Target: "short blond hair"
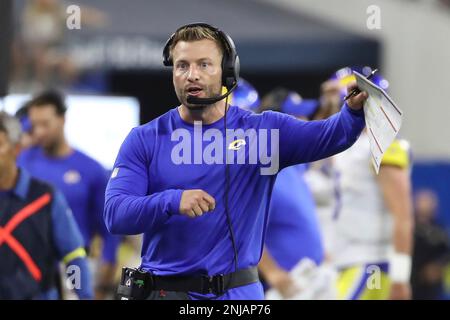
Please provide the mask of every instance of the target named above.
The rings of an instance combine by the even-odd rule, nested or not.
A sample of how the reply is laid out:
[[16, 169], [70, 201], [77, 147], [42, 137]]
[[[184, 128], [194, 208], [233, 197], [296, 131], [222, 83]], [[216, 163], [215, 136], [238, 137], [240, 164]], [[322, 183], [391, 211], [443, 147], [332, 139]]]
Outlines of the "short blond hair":
[[214, 41], [217, 45], [223, 55], [225, 56], [226, 50], [222, 41], [219, 35], [215, 31], [210, 28], [203, 26], [187, 26], [178, 30], [173, 37], [173, 39], [169, 49], [169, 56], [170, 60], [174, 60], [172, 54], [174, 48], [178, 42], [183, 41], [189, 42], [202, 40], [206, 39]]

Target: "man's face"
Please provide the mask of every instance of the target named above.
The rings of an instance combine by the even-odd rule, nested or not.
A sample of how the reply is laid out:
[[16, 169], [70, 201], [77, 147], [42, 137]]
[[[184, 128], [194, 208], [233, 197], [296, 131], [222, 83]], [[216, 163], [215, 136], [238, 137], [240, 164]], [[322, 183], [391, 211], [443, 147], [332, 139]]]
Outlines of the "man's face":
[[337, 80], [326, 80], [321, 86], [320, 107], [320, 111], [316, 118], [316, 120], [320, 119], [324, 119], [338, 112], [339, 112], [342, 103], [341, 100], [341, 88]]
[[341, 87], [338, 81], [334, 80], [329, 80], [325, 82], [324, 82], [321, 87], [321, 97], [324, 101], [326, 104], [330, 104], [331, 105], [335, 108], [339, 108], [341, 103]]
[[222, 70], [221, 61], [222, 63], [222, 54], [217, 44], [214, 41], [207, 39], [189, 42], [183, 41], [178, 42], [172, 51], [173, 63], [173, 80], [175, 91], [180, 102], [187, 107], [191, 107], [192, 105], [187, 104], [187, 95], [203, 98], [216, 97], [220, 95], [222, 86], [221, 82]]
[[46, 105], [42, 106], [37, 106], [29, 108], [29, 116], [32, 126], [32, 133], [34, 142], [38, 145], [47, 150], [54, 149], [61, 140], [64, 134], [64, 117], [57, 114], [55, 108], [51, 105]]
[[15, 164], [18, 149], [10, 142], [6, 133], [2, 131], [0, 131], [0, 172], [4, 170], [6, 170]]

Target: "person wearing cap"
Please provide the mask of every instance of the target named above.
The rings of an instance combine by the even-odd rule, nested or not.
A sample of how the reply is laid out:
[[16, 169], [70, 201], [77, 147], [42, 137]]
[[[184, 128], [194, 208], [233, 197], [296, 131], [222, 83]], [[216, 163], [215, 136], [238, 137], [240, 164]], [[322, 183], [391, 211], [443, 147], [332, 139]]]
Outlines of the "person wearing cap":
[[0, 112], [0, 255], [1, 259], [0, 268], [0, 299], [59, 299], [55, 277], [59, 262], [63, 262], [66, 266], [68, 281], [80, 299], [89, 299], [93, 298], [90, 272], [88, 266], [82, 237], [64, 197], [60, 192], [49, 185], [34, 178], [25, 170], [17, 167], [16, 158], [20, 150], [21, 127], [18, 120], [4, 112]]
[[229, 95], [230, 104], [237, 106], [246, 110], [250, 110], [251, 111], [256, 112], [261, 103], [258, 92], [251, 83], [241, 77], [238, 81], [237, 85], [233, 92]]
[[[359, 140], [349, 149], [333, 157], [333, 166], [337, 173], [337, 209], [334, 216], [332, 259], [339, 272], [337, 287], [339, 299], [411, 299], [410, 279], [411, 273], [411, 259], [413, 232], [413, 222], [410, 178], [411, 164], [410, 144], [404, 139], [395, 139], [384, 154], [381, 163], [379, 174], [377, 176], [372, 166], [368, 132], [364, 130]], [[331, 80], [339, 85], [328, 92], [330, 101], [336, 101], [340, 104], [345, 93], [345, 85], [355, 80], [352, 70], [356, 70], [366, 76], [372, 72], [369, 67], [357, 68], [353, 67], [338, 70]], [[382, 89], [387, 90], [389, 82], [377, 73], [371, 80]]]
[[[309, 164], [304, 176], [306, 182], [311, 190], [314, 200], [319, 221], [320, 228], [324, 249], [324, 263], [331, 268], [335, 269], [332, 262], [332, 256], [334, 241], [334, 218], [339, 205], [339, 192], [337, 182], [338, 175], [333, 165], [333, 157], [329, 157]], [[309, 121], [316, 120], [322, 120], [327, 118], [338, 112], [341, 106], [341, 101], [346, 93], [336, 79], [330, 79], [321, 84], [320, 91], [320, 96], [314, 108], [305, 109], [304, 118]]]

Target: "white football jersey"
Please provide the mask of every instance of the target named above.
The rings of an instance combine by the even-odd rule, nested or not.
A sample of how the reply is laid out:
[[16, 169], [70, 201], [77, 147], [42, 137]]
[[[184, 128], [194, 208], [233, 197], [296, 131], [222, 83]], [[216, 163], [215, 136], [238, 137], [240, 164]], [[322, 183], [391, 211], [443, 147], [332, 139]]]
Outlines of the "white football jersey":
[[[388, 253], [391, 248], [393, 233], [393, 220], [392, 216], [384, 204], [384, 200], [371, 161], [371, 154], [369, 140], [367, 135], [364, 131], [355, 144], [350, 148], [334, 157], [334, 163], [338, 176], [337, 180], [340, 199], [337, 199], [338, 210], [335, 221], [335, 243], [333, 247], [333, 255], [335, 264], [339, 267], [360, 263], [382, 262], [388, 260]], [[396, 140], [388, 149], [383, 157], [382, 164], [390, 164], [402, 167], [409, 166], [409, 147], [405, 140]]]
[[334, 241], [333, 237], [334, 231], [333, 217], [335, 213], [336, 205], [335, 206], [336, 196], [336, 192], [335, 171], [332, 164], [332, 158], [328, 158], [312, 163], [309, 169], [304, 173], [304, 178], [312, 193], [316, 206], [316, 210], [319, 220], [320, 229], [326, 255], [328, 259], [331, 258], [332, 248]]

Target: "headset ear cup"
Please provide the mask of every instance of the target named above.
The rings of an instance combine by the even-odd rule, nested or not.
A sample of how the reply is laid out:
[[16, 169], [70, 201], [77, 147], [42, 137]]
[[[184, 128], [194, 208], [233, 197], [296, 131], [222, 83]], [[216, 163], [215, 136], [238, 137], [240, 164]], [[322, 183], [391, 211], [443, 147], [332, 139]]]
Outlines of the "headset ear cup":
[[240, 60], [238, 55], [236, 55], [235, 58], [233, 70], [234, 72], [234, 78], [236, 82], [238, 82], [240, 77]]
[[222, 65], [222, 85], [226, 87], [228, 89], [230, 89], [230, 83], [232, 83], [233, 71], [232, 61], [231, 61], [229, 56], [225, 53], [223, 58]]
[[173, 33], [168, 40], [167, 40], [163, 50], [163, 65], [166, 66], [172, 66], [173, 64], [173, 63], [170, 58], [170, 46], [172, 43], [175, 33]]
[[225, 86], [229, 89], [235, 84], [236, 84], [239, 78], [240, 65], [239, 60], [234, 42], [230, 36], [221, 30], [220, 33], [227, 48], [228, 54], [227, 52], [226, 66], [225, 70], [227, 71], [225, 80], [223, 83], [227, 85]]
[[228, 89], [230, 89], [231, 76], [230, 71], [230, 66], [226, 64], [222, 70], [223, 74], [222, 79], [222, 84]]
[[235, 84], [236, 84], [239, 79], [239, 73], [240, 67], [239, 58], [236, 54], [235, 51], [231, 51], [231, 56], [225, 56], [224, 59], [222, 66], [223, 73], [222, 78], [222, 82], [228, 90], [229, 89]]

